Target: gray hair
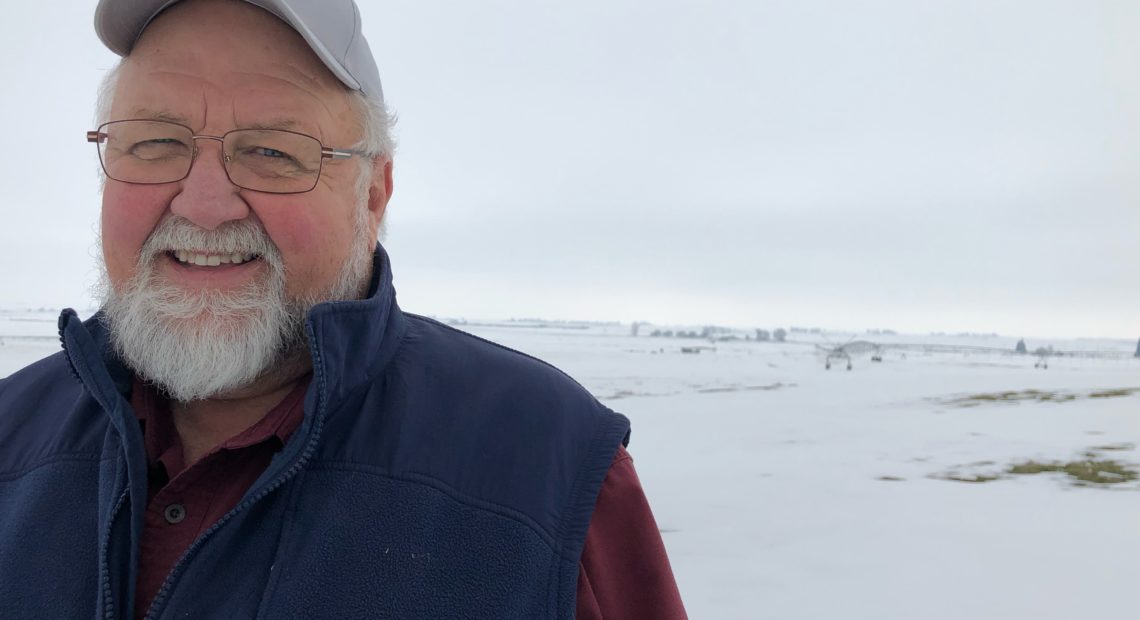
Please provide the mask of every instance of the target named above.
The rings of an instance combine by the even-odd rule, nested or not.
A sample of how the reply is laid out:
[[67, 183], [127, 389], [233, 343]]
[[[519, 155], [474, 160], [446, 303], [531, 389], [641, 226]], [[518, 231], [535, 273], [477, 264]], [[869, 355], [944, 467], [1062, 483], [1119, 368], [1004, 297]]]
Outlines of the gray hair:
[[100, 82], [97, 93], [96, 102], [95, 119], [95, 125], [97, 126], [110, 121], [111, 109], [113, 103], [114, 95], [120, 76], [123, 63], [121, 60], [105, 74]]
[[[374, 165], [378, 159], [391, 159], [396, 146], [391, 131], [396, 118], [383, 101], [366, 95], [360, 91], [350, 91], [350, 105], [356, 112], [361, 124], [362, 138], [353, 148], [368, 154], [359, 158], [359, 171], [355, 190], [359, 209], [363, 211], [367, 202], [370, 187], [373, 180]], [[377, 233], [377, 238], [381, 241], [386, 240], [388, 217], [382, 217]], [[358, 227], [363, 224], [358, 220]]]
[[396, 117], [383, 101], [367, 95], [360, 91], [350, 91], [350, 105], [356, 112], [362, 126], [362, 140], [354, 147], [375, 157], [391, 157], [395, 150], [396, 144], [392, 134], [392, 129], [396, 121]]

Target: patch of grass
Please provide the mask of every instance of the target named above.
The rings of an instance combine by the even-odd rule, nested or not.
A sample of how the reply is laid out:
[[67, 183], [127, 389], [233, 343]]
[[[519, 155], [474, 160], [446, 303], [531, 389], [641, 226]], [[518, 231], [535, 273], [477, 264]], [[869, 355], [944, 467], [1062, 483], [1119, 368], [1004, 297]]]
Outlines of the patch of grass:
[[1025, 390], [1013, 390], [998, 392], [972, 394], [948, 401], [960, 407], [973, 407], [985, 403], [1018, 403], [1024, 401], [1047, 402], [1066, 402], [1074, 400], [1078, 397], [1073, 394], [1053, 392], [1048, 392], [1032, 389]]
[[599, 400], [614, 400], [635, 397], [654, 397], [667, 396], [676, 392], [650, 392], [621, 389], [609, 394], [601, 395], [595, 394], [595, 398]]
[[1009, 391], [994, 393], [973, 394], [961, 400], [972, 401], [994, 402], [1003, 401], [1020, 400], [1026, 397], [1033, 396], [1039, 393], [1035, 390], [1028, 390], [1024, 392]]
[[1035, 389], [1017, 390], [1009, 390], [997, 392], [971, 394], [947, 400], [944, 402], [961, 408], [974, 407], [984, 404], [1008, 403], [1013, 404], [1024, 402], [1050, 402], [1059, 403], [1068, 402], [1083, 398], [1096, 399], [1127, 397], [1140, 393], [1140, 388], [1117, 388], [1093, 390], [1085, 393], [1055, 392], [1044, 391]]
[[1130, 396], [1139, 390], [1136, 388], [1120, 388], [1116, 389], [1109, 389], [1090, 392], [1088, 395], [1089, 398], [1106, 398], [1125, 397]]
[[928, 475], [928, 477], [933, 479], [944, 480], [967, 483], [985, 483], [1001, 479], [1003, 477], [1000, 472], [988, 471], [975, 471], [971, 472], [969, 468], [982, 464], [969, 464], [971, 465], [957, 466], [945, 471]]
[[1090, 450], [1097, 451], [1128, 451], [1136, 449], [1136, 445], [1132, 443], [1123, 442], [1121, 443], [1111, 444], [1091, 447]]
[[1087, 460], [1064, 462], [1043, 462], [1029, 461], [1014, 464], [1007, 469], [1007, 473], [1015, 475], [1033, 475], [1043, 473], [1063, 473], [1070, 477], [1083, 483], [1100, 484], [1116, 484], [1131, 481], [1137, 479], [1138, 475], [1137, 471], [1124, 463], [1109, 459], [1087, 459]]
[[1001, 475], [991, 474], [961, 474], [952, 472], [936, 476], [941, 479], [958, 482], [971, 483], [985, 483], [1001, 479]]
[[796, 384], [786, 384], [779, 382], [767, 385], [747, 385], [743, 386], [739, 385], [696, 389], [700, 393], [717, 393], [747, 391], [769, 391], [779, 389], [785, 387], [794, 387]]

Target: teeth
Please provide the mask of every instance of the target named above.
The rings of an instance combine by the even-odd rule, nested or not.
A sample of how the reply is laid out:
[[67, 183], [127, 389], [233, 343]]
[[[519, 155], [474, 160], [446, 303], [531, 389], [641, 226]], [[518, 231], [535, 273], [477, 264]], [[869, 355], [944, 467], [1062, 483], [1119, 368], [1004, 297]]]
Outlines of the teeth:
[[241, 264], [255, 259], [258, 255], [255, 253], [241, 254], [243, 253], [223, 254], [202, 254], [193, 252], [186, 250], [173, 250], [172, 253], [179, 262], [199, 266], [208, 266], [215, 267], [224, 264]]

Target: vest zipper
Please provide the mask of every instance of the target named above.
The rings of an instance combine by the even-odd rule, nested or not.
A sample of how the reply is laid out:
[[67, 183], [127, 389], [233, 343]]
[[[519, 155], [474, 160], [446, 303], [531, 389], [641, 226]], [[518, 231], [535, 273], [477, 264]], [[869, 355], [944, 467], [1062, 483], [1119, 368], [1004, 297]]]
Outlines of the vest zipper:
[[[78, 321], [78, 315], [70, 307], [61, 313], [58, 324], [61, 344], [71, 373], [109, 417], [111, 428], [120, 436], [122, 457], [125, 462], [126, 485], [112, 509], [100, 544], [99, 575], [103, 600], [102, 611], [105, 620], [115, 620], [116, 610], [114, 593], [111, 583], [112, 574], [109, 559], [116, 520], [135, 489], [137, 476], [132, 476], [132, 462], [145, 461], [140, 444], [133, 444], [129, 426], [123, 423], [116, 415], [122, 397], [115, 388], [115, 382], [104, 364], [92, 364], [90, 359], [97, 347], [84, 325], [73, 326], [71, 321]], [[133, 515], [128, 515], [128, 538], [133, 548], [135, 531]], [[100, 376], [99, 369], [104, 371]]]
[[[281, 486], [300, 471], [311, 458], [323, 428], [325, 401], [325, 377], [318, 347], [311, 346], [313, 358], [314, 377], [317, 387], [317, 403], [313, 426], [308, 440], [299, 458], [288, 469], [265, 486], [261, 491], [241, 502], [227, 513], [196, 539], [182, 555], [168, 574], [146, 613], [144, 620], [156, 620], [165, 604], [170, 589], [190, 557], [199, 549], [209, 537], [237, 514], [258, 502]], [[310, 343], [316, 343], [312, 326], [308, 324], [307, 329]], [[109, 615], [106, 620], [114, 620]]]
[[120, 496], [111, 512], [107, 527], [105, 531], [101, 547], [100, 578], [103, 594], [103, 615], [105, 620], [115, 620], [115, 612], [114, 599], [110, 581], [111, 574], [108, 557], [115, 520], [128, 497], [130, 490], [129, 486]]

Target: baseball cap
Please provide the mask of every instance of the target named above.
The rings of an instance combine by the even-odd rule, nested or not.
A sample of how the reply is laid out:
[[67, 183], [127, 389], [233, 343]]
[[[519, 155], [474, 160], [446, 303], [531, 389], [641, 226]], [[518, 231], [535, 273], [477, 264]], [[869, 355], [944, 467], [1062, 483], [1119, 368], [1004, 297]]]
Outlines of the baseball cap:
[[[382, 101], [383, 97], [378, 68], [369, 46], [361, 30], [361, 18], [354, 0], [242, 0], [272, 13], [299, 33], [318, 57], [339, 80], [350, 88]], [[100, 0], [95, 12], [95, 30], [101, 41], [113, 52], [121, 56], [127, 56], [149, 23], [160, 13], [181, 0]]]

